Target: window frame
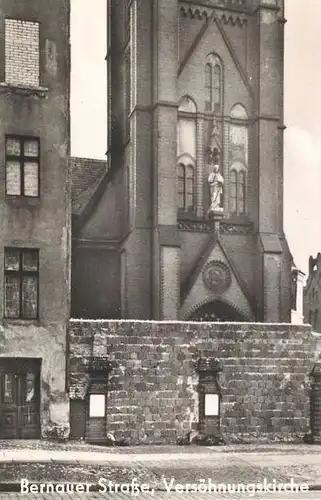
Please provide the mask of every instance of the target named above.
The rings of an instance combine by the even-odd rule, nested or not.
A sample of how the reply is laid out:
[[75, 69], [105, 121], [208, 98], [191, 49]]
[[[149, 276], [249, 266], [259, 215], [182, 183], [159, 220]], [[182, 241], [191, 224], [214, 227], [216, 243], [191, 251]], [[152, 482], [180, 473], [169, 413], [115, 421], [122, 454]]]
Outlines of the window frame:
[[237, 184], [238, 190], [237, 196], [238, 214], [243, 217], [246, 213], [246, 209], [247, 195], [246, 191], [247, 183], [247, 177], [246, 173], [244, 169], [243, 169], [238, 172], [238, 186]]
[[207, 62], [205, 66], [205, 86], [204, 84], [205, 92], [205, 111], [212, 111], [213, 107], [213, 70], [211, 62]]
[[[4, 305], [3, 316], [5, 319], [16, 320], [27, 320], [34, 321], [39, 319], [39, 250], [35, 248], [5, 247], [4, 252]], [[22, 295], [23, 278], [27, 276], [31, 276], [36, 277], [37, 290], [36, 305], [36, 315], [31, 318], [23, 315], [23, 293]], [[7, 316], [6, 311], [6, 300], [7, 296], [6, 279], [7, 276], [13, 276], [19, 278], [19, 316]], [[10, 270], [6, 269], [5, 263], [6, 253], [12, 251], [19, 252], [19, 270]], [[36, 254], [37, 262], [37, 270], [23, 270], [23, 255], [28, 252], [33, 252]]]
[[[178, 205], [178, 213], [181, 215], [185, 214], [188, 215], [195, 215], [195, 166], [191, 159], [187, 164], [183, 163], [182, 161], [178, 161], [177, 166], [177, 186], [178, 202], [180, 198], [182, 198], [184, 202], [182, 207], [179, 202]], [[192, 180], [192, 192], [189, 192], [187, 186], [188, 180]], [[187, 200], [190, 195], [192, 198], [192, 206], [187, 207]], [[183, 186], [183, 191], [178, 190], [181, 182]], [[192, 172], [192, 177], [188, 176], [188, 172]], [[184, 175], [180, 175], [182, 171]]]
[[212, 92], [213, 96], [212, 101], [213, 101], [212, 108], [214, 108], [214, 112], [220, 112], [222, 108], [222, 68], [221, 63], [220, 65], [218, 61], [213, 65], [213, 79], [212, 77], [213, 84], [213, 88]]
[[[229, 210], [232, 215], [242, 217], [246, 216], [247, 212], [247, 171], [245, 166], [236, 169], [233, 163], [230, 169], [229, 180]], [[235, 182], [232, 183], [232, 175], [235, 179]], [[243, 181], [241, 184], [241, 179], [243, 176]], [[235, 210], [232, 209], [235, 204]], [[243, 196], [241, 199], [241, 191]]]
[[215, 53], [210, 53], [206, 59], [204, 71], [204, 108], [205, 112], [218, 113], [223, 113], [224, 85], [224, 70], [222, 61], [220, 57]]
[[237, 214], [238, 210], [237, 198], [238, 186], [238, 179], [237, 172], [233, 167], [230, 171], [229, 187], [229, 189], [230, 212], [233, 214]]
[[[40, 199], [40, 138], [33, 136], [26, 136], [11, 134], [7, 134], [5, 137], [5, 193], [7, 197], [18, 197], [36, 199]], [[20, 194], [11, 194], [7, 192], [7, 164], [11, 161], [17, 161], [20, 165]], [[37, 194], [36, 196], [25, 194], [25, 170], [24, 165], [29, 162], [37, 163]], [[28, 141], [32, 141], [37, 142], [38, 148], [38, 157], [26, 156], [24, 155], [25, 147], [25, 143]], [[14, 140], [19, 141], [20, 145], [20, 155], [11, 155], [7, 153], [7, 142], [10, 140]]]

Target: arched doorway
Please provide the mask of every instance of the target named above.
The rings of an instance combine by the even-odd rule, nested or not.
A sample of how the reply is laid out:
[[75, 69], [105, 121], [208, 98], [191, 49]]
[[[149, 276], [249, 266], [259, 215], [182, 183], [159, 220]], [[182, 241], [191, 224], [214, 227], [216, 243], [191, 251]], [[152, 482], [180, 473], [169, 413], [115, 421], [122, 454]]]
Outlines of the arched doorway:
[[202, 305], [192, 312], [189, 317], [189, 321], [198, 321], [221, 322], [243, 322], [247, 319], [237, 310], [234, 307], [227, 303], [219, 300], [216, 300]]

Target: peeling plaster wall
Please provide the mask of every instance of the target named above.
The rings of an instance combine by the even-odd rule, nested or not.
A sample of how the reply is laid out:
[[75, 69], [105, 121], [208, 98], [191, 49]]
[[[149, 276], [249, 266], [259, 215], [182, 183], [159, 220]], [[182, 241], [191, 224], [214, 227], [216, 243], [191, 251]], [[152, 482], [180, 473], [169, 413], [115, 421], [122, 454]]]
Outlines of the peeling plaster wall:
[[65, 361], [66, 345], [66, 329], [58, 324], [53, 324], [44, 326], [40, 326], [35, 324], [27, 324], [22, 321], [11, 325], [10, 322], [4, 322], [0, 327], [0, 357], [20, 358], [37, 358], [41, 360], [41, 392], [40, 396], [41, 404], [40, 410], [41, 420], [41, 433], [44, 438], [54, 427], [57, 430], [61, 425], [64, 429], [68, 427], [69, 407], [68, 397], [65, 390], [66, 384], [66, 365]]
[[[193, 430], [197, 431], [199, 418], [198, 375], [195, 369], [195, 363], [199, 357], [208, 356], [218, 357], [223, 367], [220, 382], [222, 392], [221, 425], [223, 436], [231, 441], [292, 440], [306, 433], [309, 427], [309, 374], [316, 360], [318, 339], [312, 335], [310, 327], [284, 324], [234, 323], [145, 322], [133, 321], [85, 321], [71, 320], [69, 329], [70, 351], [71, 392], [75, 393], [77, 382], [77, 371], [81, 369], [83, 356], [109, 356], [112, 366], [108, 384], [107, 411], [107, 432], [113, 433], [116, 439], [129, 438], [135, 443], [171, 443]], [[85, 403], [81, 411], [85, 413]]]
[[[68, 397], [66, 393], [66, 328], [69, 317], [70, 286], [70, 196], [69, 161], [70, 134], [69, 127], [69, 76], [70, 72], [69, 35], [69, 0], [24, 1], [0, 0], [0, 34], [2, 42], [0, 48], [0, 80], [5, 83], [5, 18], [40, 22], [39, 43], [39, 89], [7, 86], [3, 84], [0, 94], [0, 146], [3, 153], [0, 162], [0, 274], [1, 278], [0, 293], [0, 357], [41, 358], [41, 430], [44, 437], [50, 430], [56, 435], [68, 433], [69, 412]], [[39, 250], [39, 316], [37, 321], [23, 320], [8, 321], [4, 318], [4, 251], [6, 247], [31, 248]], [[6, 134], [37, 137], [40, 143], [39, 184], [39, 197], [6, 196], [5, 140]]]

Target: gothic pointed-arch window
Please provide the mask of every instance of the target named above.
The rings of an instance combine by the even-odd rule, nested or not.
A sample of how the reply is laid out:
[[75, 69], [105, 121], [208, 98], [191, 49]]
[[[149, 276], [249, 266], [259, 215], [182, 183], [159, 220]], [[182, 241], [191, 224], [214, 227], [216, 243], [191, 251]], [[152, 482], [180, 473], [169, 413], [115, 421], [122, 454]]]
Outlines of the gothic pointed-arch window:
[[[177, 185], [178, 197], [178, 209], [180, 213], [194, 214], [195, 198], [195, 175], [194, 166], [190, 163], [185, 164], [180, 162], [177, 167], [177, 179], [178, 187]], [[181, 160], [184, 161], [184, 158]]]
[[238, 204], [239, 214], [241, 215], [245, 214], [245, 210], [246, 192], [246, 176], [245, 171], [241, 170], [239, 173], [238, 186], [238, 191], [239, 189], [238, 196]]
[[207, 111], [211, 111], [212, 109], [212, 97], [213, 91], [212, 72], [212, 68], [211, 64], [207, 63], [205, 67], [205, 110]]
[[238, 103], [232, 107], [230, 113], [231, 121], [229, 135], [229, 162], [230, 166], [229, 173], [229, 182], [230, 186], [229, 195], [229, 207], [230, 213], [240, 216], [246, 215], [247, 211], [247, 193], [249, 145], [248, 122], [248, 115], [246, 110], [242, 104]]
[[195, 211], [196, 199], [195, 189], [196, 167], [196, 114], [197, 110], [195, 102], [188, 96], [184, 96], [179, 103], [178, 114], [177, 141], [177, 183], [178, 205], [178, 210], [179, 214], [188, 214], [193, 215]]
[[218, 113], [222, 112], [223, 94], [223, 68], [222, 63], [218, 55], [212, 53], [207, 56], [205, 67], [205, 111], [213, 111]]
[[230, 175], [230, 209], [231, 213], [236, 213], [237, 211], [237, 174], [235, 170], [231, 170]]
[[193, 212], [194, 210], [194, 191], [195, 191], [194, 187], [195, 183], [194, 174], [194, 169], [193, 165], [190, 164], [185, 167], [185, 203], [186, 211], [189, 212]]
[[185, 168], [183, 164], [178, 164], [177, 169], [177, 181], [178, 201], [178, 207], [179, 211], [184, 211], [185, 205]]
[[246, 211], [246, 185], [247, 181], [246, 176], [246, 169], [245, 165], [240, 162], [235, 162], [232, 166], [230, 170], [230, 181], [229, 179], [230, 191], [229, 201], [230, 207], [230, 213], [236, 215], [245, 215]]
[[216, 111], [220, 111], [221, 107], [221, 67], [219, 64], [215, 64], [214, 69], [214, 110]]

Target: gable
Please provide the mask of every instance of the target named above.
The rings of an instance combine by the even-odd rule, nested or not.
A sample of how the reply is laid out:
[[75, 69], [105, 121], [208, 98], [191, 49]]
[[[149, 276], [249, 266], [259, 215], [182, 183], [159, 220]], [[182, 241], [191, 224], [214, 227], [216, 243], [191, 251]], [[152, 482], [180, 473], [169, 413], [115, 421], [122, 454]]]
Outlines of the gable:
[[[215, 52], [222, 59], [224, 70], [224, 104], [226, 115], [236, 102], [242, 103], [246, 109], [250, 110], [252, 106], [252, 90], [247, 79], [244, 67], [241, 62], [241, 59], [234, 49], [230, 40], [224, 29], [223, 24], [219, 22], [211, 21], [201, 37], [197, 42], [180, 75], [178, 85], [180, 95], [188, 94], [196, 101], [198, 110], [204, 110], [205, 96], [205, 65], [206, 57], [211, 53]], [[245, 40], [239, 45], [246, 49], [246, 45]]]
[[[235, 270], [227, 256], [219, 240], [214, 240], [205, 253], [203, 258], [196, 266], [195, 271], [196, 271], [181, 305], [180, 314], [180, 318], [184, 320], [188, 318], [192, 312], [196, 310], [199, 306], [212, 301], [219, 300], [232, 306], [244, 316], [247, 320], [251, 321], [255, 320], [252, 308], [250, 302], [244, 289], [241, 285], [239, 278], [236, 274]], [[225, 271], [228, 281], [223, 287], [209, 288], [206, 279], [206, 269], [214, 263], [219, 267], [221, 266]]]

